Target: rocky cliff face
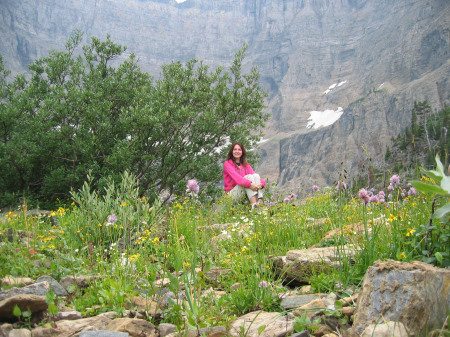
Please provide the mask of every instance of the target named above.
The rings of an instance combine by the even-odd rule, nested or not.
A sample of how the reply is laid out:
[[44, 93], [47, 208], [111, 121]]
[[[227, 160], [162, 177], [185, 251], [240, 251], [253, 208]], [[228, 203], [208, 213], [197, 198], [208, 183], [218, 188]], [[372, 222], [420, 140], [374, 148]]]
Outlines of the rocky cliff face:
[[[212, 66], [229, 63], [244, 41], [250, 43], [246, 66], [259, 66], [263, 85], [270, 95], [267, 101], [267, 110], [272, 116], [266, 128], [266, 142], [261, 144], [262, 159], [257, 168], [263, 176], [287, 190], [309, 189], [313, 184], [329, 185], [337, 178], [339, 171], [345, 168], [349, 177], [356, 175], [369, 154], [375, 165], [382, 166], [385, 149], [393, 137], [408, 125], [414, 101], [428, 100], [434, 109], [441, 109], [450, 98], [450, 3], [446, 0], [245, 0], [187, 0], [181, 3], [171, 0], [104, 0], [88, 1], [64, 0], [0, 0], [0, 51], [12, 72], [23, 72], [32, 60], [47, 55], [49, 48], [62, 49], [71, 31], [81, 28], [87, 38], [94, 36], [104, 38], [108, 32], [113, 40], [126, 46], [137, 55], [142, 68], [157, 77], [161, 65], [176, 60], [185, 61], [194, 57], [205, 61]], [[307, 128], [310, 111], [336, 110], [340, 107], [344, 110], [341, 116], [332, 126]]]

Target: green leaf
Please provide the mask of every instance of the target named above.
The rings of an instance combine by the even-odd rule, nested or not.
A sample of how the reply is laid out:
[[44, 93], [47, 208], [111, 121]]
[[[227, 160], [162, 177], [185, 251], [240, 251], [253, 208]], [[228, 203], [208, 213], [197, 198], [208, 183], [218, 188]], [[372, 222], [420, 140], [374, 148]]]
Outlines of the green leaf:
[[433, 193], [442, 195], [446, 195], [447, 193], [445, 190], [440, 187], [436, 185], [425, 184], [425, 183], [418, 181], [412, 181], [411, 183], [413, 187], [415, 187], [418, 191], [426, 193]]
[[441, 253], [440, 252], [436, 252], [435, 254], [436, 260], [440, 263], [442, 263], [443, 259], [443, 257]]
[[444, 218], [449, 212], [450, 214], [450, 203], [448, 203], [442, 207], [438, 208], [440, 209], [435, 210], [434, 215], [433, 213], [433, 218]]
[[22, 312], [18, 305], [16, 304], [13, 309], [13, 315], [19, 318], [20, 318], [20, 317], [22, 314]]
[[442, 188], [443, 189], [449, 194], [450, 194], [450, 177], [448, 176], [444, 176], [441, 181], [440, 185]]
[[259, 327], [258, 330], [258, 335], [259, 335], [266, 329], [266, 325], [263, 325]]

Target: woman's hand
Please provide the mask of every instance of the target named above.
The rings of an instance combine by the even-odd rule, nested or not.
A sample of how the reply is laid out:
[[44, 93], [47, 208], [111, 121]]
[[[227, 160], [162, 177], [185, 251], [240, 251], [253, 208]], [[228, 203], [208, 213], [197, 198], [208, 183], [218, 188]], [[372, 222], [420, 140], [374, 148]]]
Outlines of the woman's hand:
[[250, 189], [254, 191], [256, 191], [262, 188], [262, 184], [254, 184], [253, 181], [250, 185]]

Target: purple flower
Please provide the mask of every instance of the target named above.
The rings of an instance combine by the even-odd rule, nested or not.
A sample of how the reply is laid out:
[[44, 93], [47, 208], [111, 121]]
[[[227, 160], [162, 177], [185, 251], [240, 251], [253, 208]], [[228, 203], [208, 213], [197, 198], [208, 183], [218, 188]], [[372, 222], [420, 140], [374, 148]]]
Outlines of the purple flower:
[[390, 183], [393, 185], [400, 184], [400, 179], [398, 175], [396, 174], [394, 175], [390, 178]]
[[176, 197], [174, 197], [176, 196], [172, 194], [172, 196], [171, 194], [167, 200], [168, 205], [169, 204], [173, 202], [173, 199], [174, 201]]
[[365, 189], [360, 189], [358, 193], [358, 197], [366, 204], [369, 202], [369, 198], [368, 193]]
[[113, 224], [117, 222], [117, 218], [115, 214], [113, 214], [115, 213], [111, 214], [108, 218], [107, 222]]
[[187, 193], [191, 192], [198, 193], [199, 191], [199, 187], [197, 181], [194, 179], [189, 179], [187, 183], [187, 189], [186, 191]]
[[383, 197], [379, 197], [379, 203], [384, 204], [385, 202], [385, 200], [384, 195]]
[[268, 282], [264, 280], [260, 282], [258, 286], [261, 288], [265, 288], [268, 287]]
[[312, 189], [313, 189], [314, 193], [315, 192], [319, 190], [319, 186], [315, 185], [314, 185]]
[[388, 199], [392, 199], [392, 194], [389, 194], [388, 197]]
[[284, 199], [284, 203], [288, 203], [292, 200], [288, 197], [287, 197]]
[[338, 181], [336, 184], [336, 189], [341, 190], [345, 190], [347, 189], [347, 185], [346, 184], [344, 181]]
[[409, 192], [408, 190], [408, 195], [411, 196], [415, 196], [417, 193], [416, 189], [414, 187], [410, 187]]
[[371, 197], [370, 195], [369, 201], [372, 202], [379, 202], [379, 200], [377, 196], [378, 195], [372, 195]]
[[392, 191], [394, 188], [395, 187], [391, 184], [390, 184], [387, 189], [389, 190], [387, 191]]

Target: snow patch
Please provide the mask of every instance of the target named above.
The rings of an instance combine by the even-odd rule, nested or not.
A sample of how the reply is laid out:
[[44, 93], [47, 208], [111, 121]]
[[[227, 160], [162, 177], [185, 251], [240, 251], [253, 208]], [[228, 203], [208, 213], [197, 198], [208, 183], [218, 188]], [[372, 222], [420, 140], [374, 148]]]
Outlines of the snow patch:
[[327, 126], [331, 125], [339, 119], [343, 113], [344, 112], [342, 107], [338, 107], [338, 109], [336, 110], [331, 110], [331, 109], [323, 111], [311, 111], [310, 113], [310, 117], [308, 118], [307, 129], [312, 128], [316, 129], [323, 126]]
[[323, 92], [324, 95], [325, 93], [325, 95], [329, 93], [334, 89], [341, 86], [347, 82], [346, 80], [344, 81], [342, 81], [338, 83], [335, 83], [329, 86], [328, 89]]
[[186, 1], [187, 0], [176, 0], [177, 3], [182, 3]]

